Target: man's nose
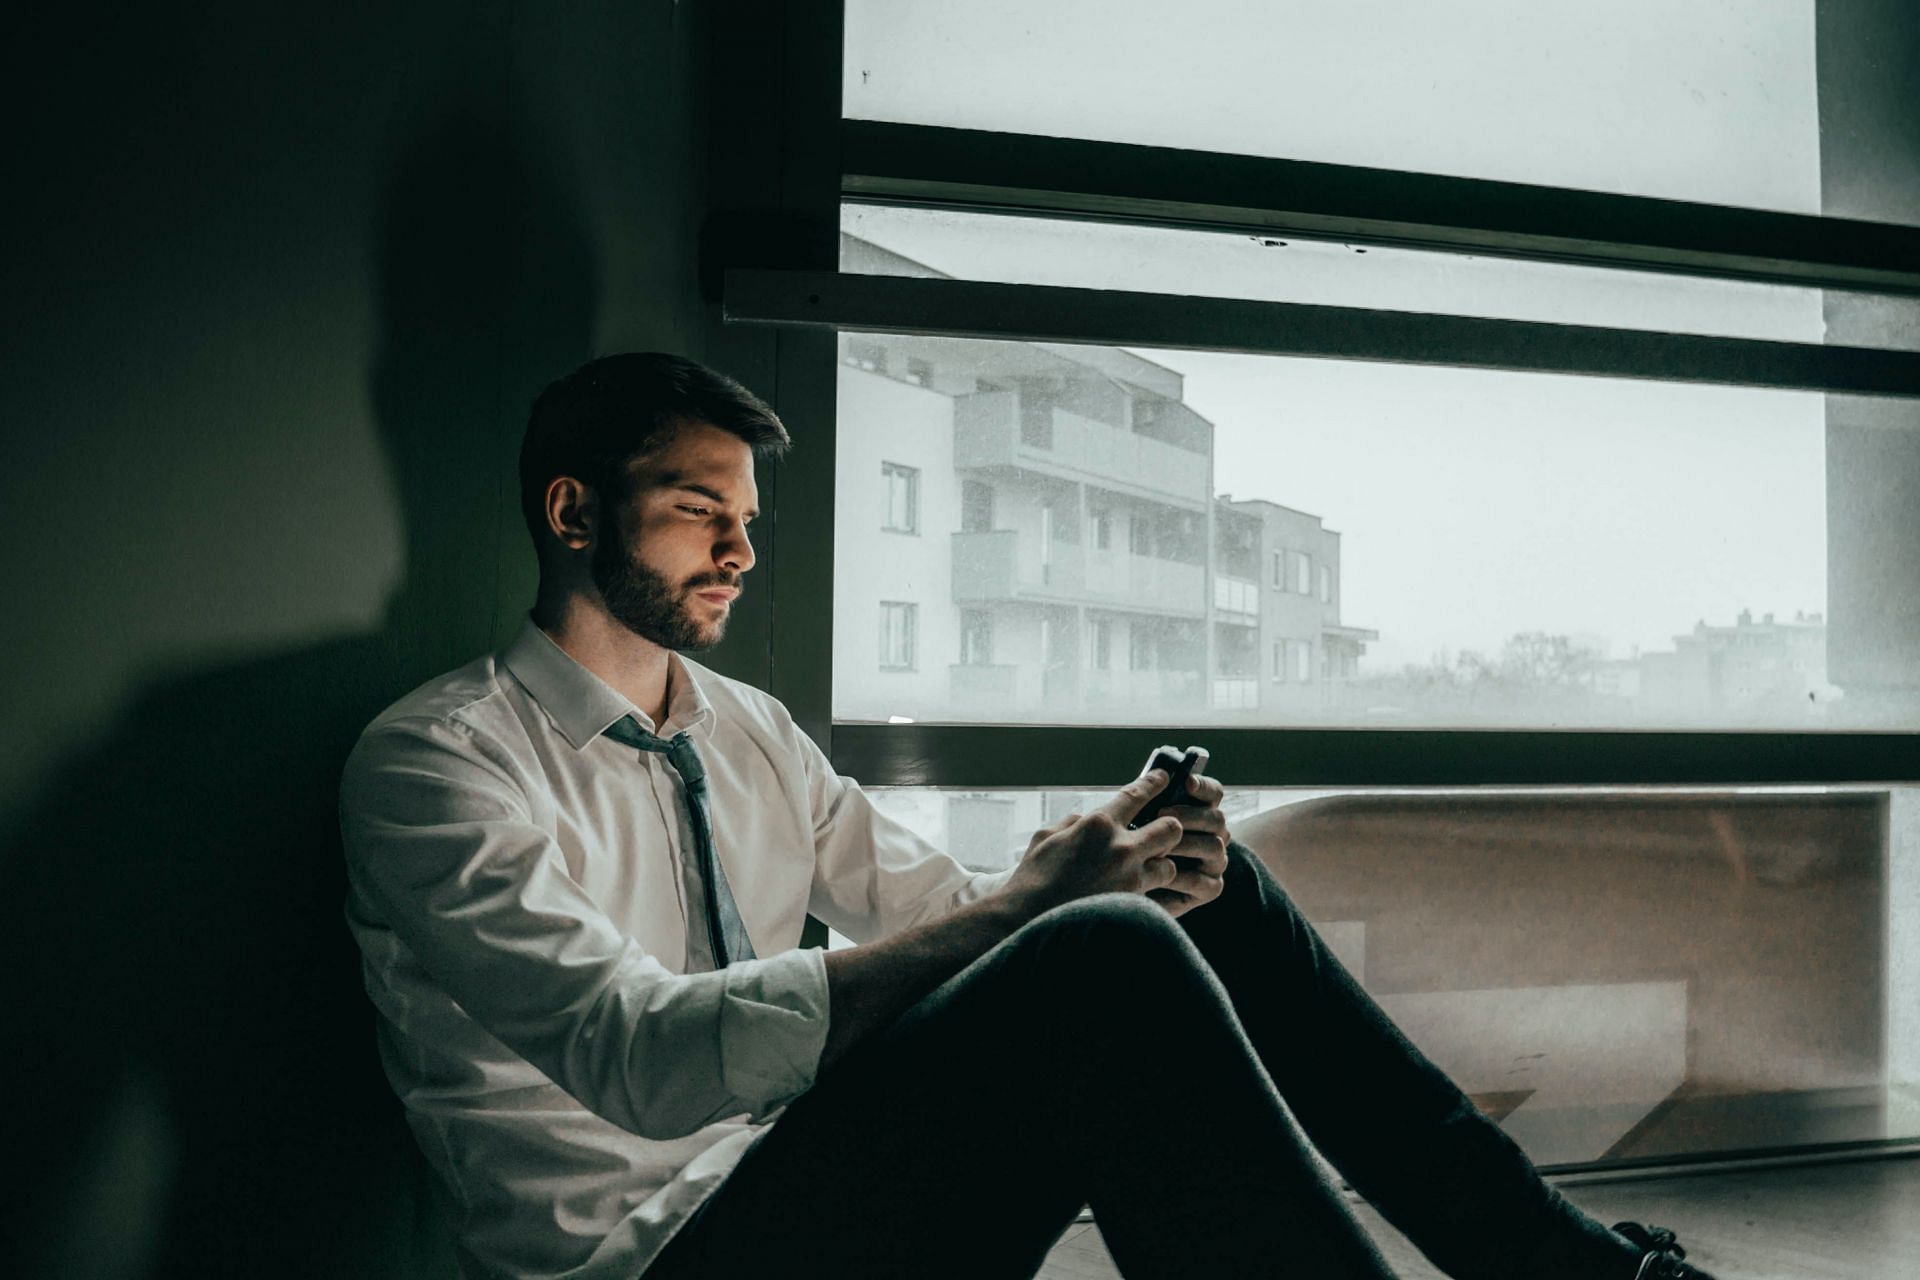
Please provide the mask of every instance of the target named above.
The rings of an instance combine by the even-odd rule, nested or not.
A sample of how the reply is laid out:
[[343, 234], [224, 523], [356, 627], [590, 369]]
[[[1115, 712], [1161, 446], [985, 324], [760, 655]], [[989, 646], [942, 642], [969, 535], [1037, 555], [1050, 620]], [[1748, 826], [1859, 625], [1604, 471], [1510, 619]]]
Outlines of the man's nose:
[[753, 567], [756, 558], [744, 523], [735, 520], [727, 533], [715, 546], [714, 557], [716, 564], [737, 573], [745, 573]]

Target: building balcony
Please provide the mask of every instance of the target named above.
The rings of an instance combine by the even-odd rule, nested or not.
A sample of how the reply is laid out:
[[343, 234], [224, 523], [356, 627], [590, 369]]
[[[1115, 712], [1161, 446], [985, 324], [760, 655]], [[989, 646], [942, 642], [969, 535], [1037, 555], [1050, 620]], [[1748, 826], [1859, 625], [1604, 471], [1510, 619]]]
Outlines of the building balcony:
[[1086, 482], [1171, 505], [1204, 510], [1210, 499], [1210, 456], [1048, 405], [1023, 405], [1017, 391], [989, 391], [959, 397], [955, 403], [955, 466], [962, 470], [1023, 470], [1078, 482]]
[[1018, 530], [954, 533], [952, 537], [952, 588], [954, 601], [966, 603], [1022, 600], [1052, 603], [1076, 601], [1084, 589], [1083, 559], [1079, 547], [1069, 544], [1055, 544], [1050, 562], [1042, 562], [1036, 554], [1022, 554]]
[[1086, 603], [1127, 610], [1193, 617], [1204, 615], [1206, 602], [1206, 571], [1203, 565], [1112, 551], [1094, 551], [1086, 555], [1084, 578], [1084, 599]]
[[1254, 677], [1216, 676], [1212, 682], [1211, 708], [1218, 710], [1236, 710], [1257, 709], [1259, 705], [1259, 681]]
[[1080, 605], [1166, 616], [1199, 617], [1205, 612], [1205, 566], [1113, 551], [1087, 551], [1082, 544], [1054, 543], [1050, 559], [1042, 562], [1030, 547], [1024, 550], [1015, 529], [952, 534], [952, 591], [956, 603], [1023, 602]]
[[1114, 712], [1121, 710], [1164, 710], [1189, 715], [1206, 707], [1203, 677], [1200, 671], [1168, 669], [1131, 670], [1132, 669], [1090, 670], [1079, 673], [1083, 705], [1092, 713]]
[[1260, 609], [1260, 590], [1258, 582], [1217, 573], [1214, 579], [1213, 602], [1217, 620], [1241, 625], [1258, 626]]
[[951, 664], [950, 669], [951, 700], [957, 706], [988, 706], [997, 707], [1014, 705], [1018, 702], [1020, 668], [1012, 664]]

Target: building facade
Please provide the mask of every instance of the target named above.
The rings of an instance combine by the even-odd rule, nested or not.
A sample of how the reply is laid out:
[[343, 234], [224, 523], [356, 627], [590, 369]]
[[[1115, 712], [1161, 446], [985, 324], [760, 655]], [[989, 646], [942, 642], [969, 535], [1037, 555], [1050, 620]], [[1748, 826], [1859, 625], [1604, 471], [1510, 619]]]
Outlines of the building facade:
[[[1185, 403], [1183, 375], [1131, 352], [1106, 348], [916, 336], [840, 335], [835, 592], [835, 708], [840, 720], [947, 719], [1034, 723], [1283, 722], [1309, 719], [1341, 681], [1355, 677], [1371, 631], [1342, 625], [1340, 537], [1315, 516], [1259, 498], [1214, 497], [1214, 425]], [[849, 236], [842, 248], [847, 269], [932, 275], [926, 268]]]

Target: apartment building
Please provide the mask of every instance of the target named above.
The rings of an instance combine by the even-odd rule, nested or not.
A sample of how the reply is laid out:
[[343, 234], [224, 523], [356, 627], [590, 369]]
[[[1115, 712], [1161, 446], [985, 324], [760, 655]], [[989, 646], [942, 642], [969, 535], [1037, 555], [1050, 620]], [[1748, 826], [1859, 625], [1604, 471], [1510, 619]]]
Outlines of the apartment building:
[[1692, 633], [1674, 636], [1674, 650], [1639, 655], [1636, 702], [1651, 711], [1686, 718], [1724, 719], [1744, 713], [1774, 714], [1794, 710], [1815, 713], [1828, 693], [1825, 620], [1821, 613], [1797, 613], [1791, 621], [1777, 621], [1771, 612], [1757, 620], [1744, 609], [1731, 626], [1697, 623]]
[[[1006, 722], [1275, 721], [1311, 714], [1339, 681], [1354, 676], [1371, 631], [1342, 625], [1339, 537], [1316, 516], [1258, 498], [1214, 497], [1214, 425], [1185, 403], [1182, 374], [1131, 352], [1096, 347], [843, 333], [840, 342], [835, 615], [872, 621], [841, 630], [835, 656], [836, 712], [842, 719], [989, 719]], [[847, 269], [932, 275], [926, 267], [849, 236], [843, 250]]]

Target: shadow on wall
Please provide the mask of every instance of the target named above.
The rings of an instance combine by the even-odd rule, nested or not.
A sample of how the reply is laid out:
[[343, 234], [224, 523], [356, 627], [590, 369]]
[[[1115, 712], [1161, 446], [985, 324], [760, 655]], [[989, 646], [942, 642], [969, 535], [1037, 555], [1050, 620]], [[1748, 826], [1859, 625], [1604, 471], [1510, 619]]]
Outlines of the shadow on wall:
[[119, 730], [59, 764], [42, 790], [0, 828], [0, 966], [7, 992], [9, 1112], [0, 1134], [8, 1165], [32, 1181], [8, 1196], [0, 1237], [20, 1253], [0, 1273], [27, 1276], [434, 1276], [452, 1273], [451, 1253], [429, 1210], [424, 1176], [376, 1058], [372, 1018], [341, 912], [344, 888], [336, 810], [338, 770], [360, 727], [402, 691], [490, 648], [500, 627], [515, 626], [514, 585], [501, 583], [504, 540], [521, 536], [512, 517], [512, 454], [533, 393], [588, 356], [595, 309], [594, 264], [569, 194], [539, 171], [506, 122], [471, 113], [438, 124], [399, 159], [377, 229], [382, 336], [369, 380], [407, 531], [406, 571], [381, 630], [187, 673], [146, 688], [114, 717]]

